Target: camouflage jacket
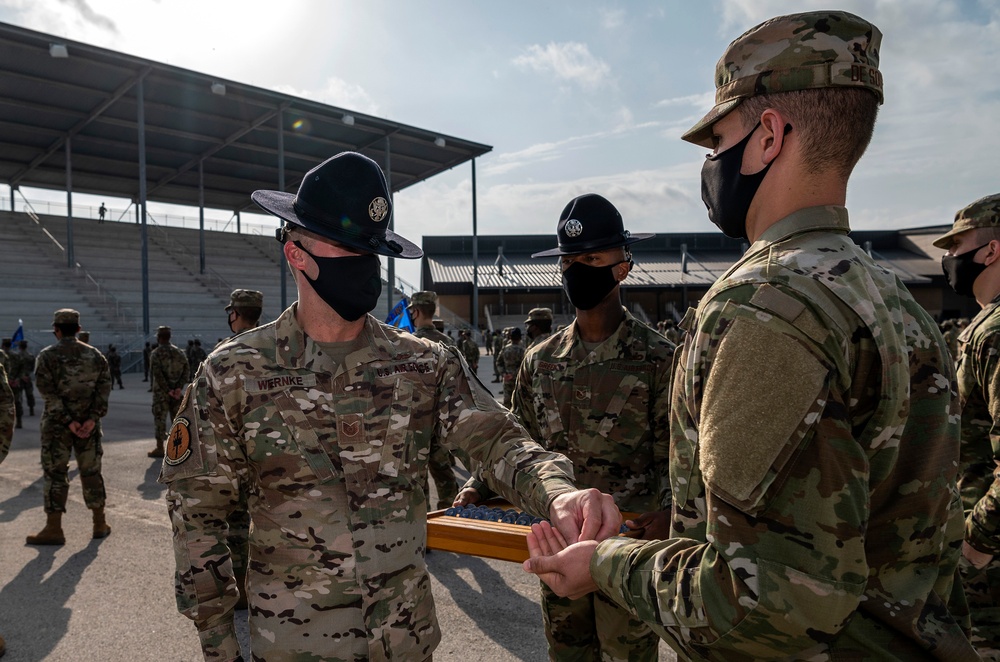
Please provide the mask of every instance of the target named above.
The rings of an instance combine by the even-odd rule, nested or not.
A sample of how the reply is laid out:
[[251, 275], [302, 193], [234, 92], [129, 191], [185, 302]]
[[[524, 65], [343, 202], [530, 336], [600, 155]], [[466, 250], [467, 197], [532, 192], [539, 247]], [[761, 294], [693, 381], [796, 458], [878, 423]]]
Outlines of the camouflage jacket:
[[0, 367], [0, 463], [2, 463], [9, 451], [11, 445], [15, 422], [15, 405], [13, 392], [7, 381], [6, 372], [1, 364]]
[[996, 555], [1000, 554], [1000, 479], [994, 476], [1000, 456], [1000, 296], [982, 310], [963, 331], [959, 338], [958, 389], [962, 412], [962, 432], [960, 478], [959, 483], [966, 515], [965, 539], [978, 550]]
[[467, 362], [471, 365], [475, 365], [477, 363], [480, 356], [480, 352], [478, 344], [470, 338], [464, 338], [460, 344], [460, 349]]
[[550, 333], [543, 333], [538, 336], [534, 338], [530, 338], [525, 335], [525, 349], [526, 351], [542, 343], [550, 338], [554, 334]]
[[[573, 462], [577, 485], [583, 488], [596, 488], [613, 496], [621, 511], [644, 512], [670, 509], [669, 464], [669, 403], [673, 345], [623, 309], [624, 319], [613, 335], [590, 353], [584, 347], [576, 330], [576, 322], [527, 351], [517, 376], [512, 410], [533, 438], [547, 448], [564, 454]], [[494, 495], [475, 477], [464, 486], [475, 488], [483, 499]]]
[[514, 379], [519, 369], [525, 354], [525, 349], [523, 343], [509, 343], [503, 348], [497, 361], [498, 367], [504, 376], [504, 380]]
[[456, 346], [456, 344], [452, 338], [446, 334], [437, 330], [433, 325], [425, 325], [414, 330], [413, 335], [419, 338], [427, 339], [436, 342], [441, 343], [447, 346]]
[[121, 355], [116, 351], [109, 351], [106, 357], [108, 362], [109, 368], [112, 373], [119, 373], [121, 370]]
[[241, 335], [213, 352], [201, 367], [170, 434], [160, 480], [168, 484], [167, 499], [174, 530], [179, 608], [197, 624], [205, 654], [228, 660], [239, 654], [232, 621], [237, 596], [226, 540], [226, 516], [238, 506], [240, 480], [248, 486], [251, 520], [248, 584], [253, 653], [261, 659], [288, 659], [295, 653], [312, 660], [421, 660], [430, 655], [440, 640], [425, 562], [427, 496], [423, 488], [431, 439], [486, 470], [491, 487], [532, 514], [546, 517], [553, 498], [572, 489], [572, 467], [565, 457], [543, 450], [470, 372], [456, 349], [417, 338], [370, 318], [343, 364], [336, 364], [300, 329], [293, 305], [274, 322]]
[[674, 539], [649, 542], [610, 540], [600, 544], [590, 566], [598, 586], [649, 624], [674, 648], [696, 658], [731, 661], [771, 659], [852, 660], [916, 659], [978, 660], [967, 638], [967, 608], [957, 572], [963, 523], [956, 481], [959, 444], [957, 399], [953, 399], [953, 369], [937, 326], [894, 275], [880, 267], [850, 239], [846, 208], [816, 207], [799, 211], [771, 226], [684, 319], [685, 340], [673, 377], [671, 470]]
[[27, 350], [17, 352], [23, 364], [25, 372], [23, 376], [26, 381], [24, 385], [31, 382], [34, 373], [36, 356]]
[[199, 345], [194, 345], [187, 355], [189, 364], [190, 373], [193, 375], [202, 361], [207, 357], [207, 353], [204, 348]]
[[107, 414], [112, 383], [106, 359], [97, 349], [72, 337], [64, 338], [40, 351], [36, 361], [36, 384], [45, 401], [43, 416], [58, 424], [67, 425], [74, 421], [83, 422], [89, 419], [98, 422]]
[[155, 346], [150, 356], [150, 377], [155, 398], [157, 394], [163, 395], [172, 390], [183, 387], [188, 383], [190, 376], [188, 359], [183, 350], [171, 344]]
[[12, 351], [8, 353], [8, 366], [9, 364], [8, 379], [13, 386], [25, 386], [30, 375], [34, 368], [34, 362], [28, 360], [28, 355], [19, 351]]

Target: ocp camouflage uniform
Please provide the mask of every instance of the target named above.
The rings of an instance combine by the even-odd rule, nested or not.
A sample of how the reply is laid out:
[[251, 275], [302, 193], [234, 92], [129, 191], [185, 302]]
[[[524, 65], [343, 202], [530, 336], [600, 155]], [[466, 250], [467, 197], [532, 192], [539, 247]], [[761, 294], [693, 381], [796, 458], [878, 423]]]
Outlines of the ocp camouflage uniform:
[[[35, 363], [35, 355], [25, 348], [16, 352], [26, 368], [21, 387], [21, 392], [25, 397], [29, 410], [30, 415], [34, 416], [35, 400], [33, 382], [33, 378]], [[16, 395], [18, 401], [21, 399]]]
[[225, 537], [225, 515], [235, 506], [239, 480], [249, 481], [251, 517], [249, 587], [251, 636], [256, 660], [425, 660], [440, 640], [425, 562], [427, 499], [422, 480], [432, 438], [484, 465], [490, 486], [514, 504], [537, 516], [546, 516], [552, 499], [571, 488], [572, 467], [565, 457], [541, 449], [477, 381], [455, 349], [417, 339], [368, 317], [361, 335], [343, 348], [325, 349], [305, 335], [295, 318], [295, 303], [274, 322], [245, 333], [212, 353], [204, 362], [172, 430], [162, 473], [174, 533], [178, 606], [198, 627], [206, 659], [230, 660], [240, 654], [232, 622], [236, 595]]
[[956, 326], [957, 322], [952, 322], [942, 333], [942, 335], [948, 348], [949, 352], [953, 359], [957, 362], [959, 358], [959, 351], [958, 340], [960, 332]]
[[34, 368], [34, 364], [27, 361], [25, 356], [19, 352], [11, 350], [8, 361], [9, 367], [8, 377], [10, 385], [14, 394], [17, 419], [23, 418], [23, 413], [22, 394], [26, 391], [26, 386], [31, 386], [30, 373]]
[[979, 571], [963, 558], [960, 567], [973, 625], [972, 641], [983, 659], [1000, 660], [1000, 524], [1000, 486], [995, 476], [998, 456], [993, 441], [1000, 438], [997, 426], [1000, 419], [1000, 369], [1000, 296], [981, 310], [959, 337], [958, 388], [962, 411], [962, 433], [959, 487], [966, 515], [965, 540], [977, 550], [995, 555], [993, 560]]
[[480, 354], [479, 346], [471, 337], [467, 336], [460, 341], [460, 349], [470, 368], [475, 372], [477, 371]]
[[531, 338], [525, 335], [526, 341], [525, 339], [526, 344], [525, 349], [526, 351], [543, 342], [552, 337], [553, 333], [549, 332], [547, 333], [541, 333], [536, 338]]
[[516, 378], [517, 373], [525, 354], [525, 346], [521, 343], [516, 343], [511, 342], [503, 348], [497, 361], [497, 366], [501, 373], [501, 377], [503, 384], [503, 403], [505, 407], [511, 408]]
[[15, 415], [14, 398], [12, 390], [8, 384], [6, 372], [1, 362], [0, 364], [0, 463], [2, 463], [8, 453], [11, 446], [15, 420]]
[[[103, 508], [105, 504], [105, 489], [101, 471], [103, 450], [101, 443], [101, 419], [107, 414], [111, 387], [110, 373], [105, 357], [95, 348], [79, 341], [74, 337], [65, 337], [40, 351], [37, 358], [35, 371], [36, 385], [45, 402], [43, 413], [40, 420], [41, 458], [44, 475], [44, 509], [46, 513], [65, 512], [69, 486], [68, 465], [71, 453], [76, 455], [86, 507], [92, 510]], [[94, 421], [93, 431], [86, 439], [80, 439], [68, 429], [73, 421], [84, 422], [89, 419]]]
[[959, 429], [952, 367], [936, 325], [900, 282], [849, 239], [847, 210], [839, 206], [805, 208], [773, 224], [685, 317], [686, 339], [673, 377], [671, 471], [674, 538], [656, 543], [616, 539], [600, 543], [589, 567], [599, 588], [653, 627], [675, 650], [712, 660], [808, 659], [899, 660], [936, 659], [953, 661], [977, 659], [962, 629], [968, 624], [962, 587], [956, 576], [962, 533], [961, 504], [956, 485]]
[[201, 345], [196, 343], [191, 348], [187, 355], [189, 366], [189, 374], [194, 376], [200, 363], [207, 357], [207, 353]]
[[186, 386], [190, 378], [189, 363], [184, 351], [172, 344], [157, 344], [150, 356], [150, 377], [152, 384], [152, 411], [154, 419], [155, 436], [157, 445], [163, 443], [167, 435], [167, 421], [172, 421], [177, 414], [181, 400], [170, 397], [169, 391]]
[[[455, 461], [451, 453], [436, 440], [432, 438], [427, 465], [430, 478], [434, 481], [438, 497], [436, 508], [441, 509], [450, 507], [457, 496], [458, 490], [457, 480], [454, 471]], [[428, 324], [415, 329], [413, 333], [416, 337], [440, 343], [447, 347], [454, 347], [455, 343], [451, 337]], [[424, 476], [424, 490], [429, 495], [427, 476]]]
[[[532, 437], [549, 450], [563, 453], [572, 461], [577, 485], [611, 494], [620, 510], [640, 513], [670, 509], [669, 462], [670, 441], [669, 426], [670, 380], [673, 345], [623, 308], [624, 318], [616, 332], [591, 352], [581, 343], [576, 322], [527, 351], [521, 364], [513, 400], [513, 412]], [[557, 597], [543, 582], [541, 599], [551, 660], [599, 659], [610, 662], [657, 659], [659, 638], [650, 628], [599, 592], [577, 600]], [[485, 485], [473, 478], [464, 487], [474, 487], [484, 499], [494, 496]]]

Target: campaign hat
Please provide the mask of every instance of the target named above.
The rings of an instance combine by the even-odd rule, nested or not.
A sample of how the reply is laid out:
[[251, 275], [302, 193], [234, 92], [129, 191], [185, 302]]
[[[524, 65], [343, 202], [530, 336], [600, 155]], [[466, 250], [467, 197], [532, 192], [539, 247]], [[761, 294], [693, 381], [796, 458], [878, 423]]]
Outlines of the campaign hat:
[[[392, 215], [392, 199], [383, 172], [376, 162], [362, 154], [347, 151], [333, 156], [307, 172], [295, 194], [283, 191], [267, 190], [255, 190], [250, 197], [259, 207], [291, 224], [355, 249], [387, 256], [411, 259], [424, 255], [419, 247], [387, 228]], [[284, 228], [279, 228], [276, 234], [280, 242], [285, 240]]]
[[625, 229], [621, 215], [612, 203], [600, 195], [591, 193], [579, 196], [568, 203], [561, 213], [557, 229], [558, 247], [532, 254], [532, 258], [579, 254], [626, 246], [656, 236], [651, 233], [631, 233]]

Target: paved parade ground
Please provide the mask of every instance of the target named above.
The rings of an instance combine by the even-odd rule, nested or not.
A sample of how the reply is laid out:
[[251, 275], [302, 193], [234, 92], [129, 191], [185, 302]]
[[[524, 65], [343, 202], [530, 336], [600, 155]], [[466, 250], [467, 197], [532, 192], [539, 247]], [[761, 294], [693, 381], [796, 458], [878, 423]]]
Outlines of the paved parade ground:
[[[23, 429], [15, 430], [11, 453], [0, 468], [0, 634], [6, 638], [8, 650], [2, 662], [66, 661], [132, 662], [144, 660], [197, 661], [202, 659], [194, 626], [176, 611], [173, 595], [173, 558], [170, 527], [163, 498], [164, 488], [156, 482], [160, 461], [145, 457], [153, 445], [150, 395], [140, 373], [124, 375], [125, 390], [112, 390], [110, 412], [104, 420], [103, 470], [107, 491], [107, 517], [113, 533], [103, 540], [91, 540], [91, 516], [84, 504], [75, 465], [72, 461], [69, 501], [63, 523], [67, 541], [62, 547], [25, 546], [24, 536], [38, 532], [44, 523], [38, 429], [41, 398], [34, 417], [25, 416]], [[427, 558], [443, 640], [434, 654], [435, 662], [481, 660], [545, 660], [546, 648], [538, 600], [538, 582], [517, 564], [433, 551]], [[484, 382], [498, 393], [498, 384], [492, 384], [492, 357], [484, 356], [479, 368]], [[243, 645], [247, 645], [246, 611], [237, 613]], [[661, 660], [670, 658], [661, 643]]]

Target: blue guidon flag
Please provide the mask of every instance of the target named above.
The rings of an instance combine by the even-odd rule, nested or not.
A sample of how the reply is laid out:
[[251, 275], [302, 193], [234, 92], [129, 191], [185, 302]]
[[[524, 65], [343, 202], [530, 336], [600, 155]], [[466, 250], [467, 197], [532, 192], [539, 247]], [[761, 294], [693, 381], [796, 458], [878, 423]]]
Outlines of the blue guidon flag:
[[23, 324], [23, 320], [19, 319], [19, 326], [11, 337], [12, 344], [17, 343], [24, 340]]
[[408, 309], [408, 299], [404, 296], [392, 309], [386, 319], [386, 324], [393, 326], [412, 333], [415, 329], [412, 322]]

